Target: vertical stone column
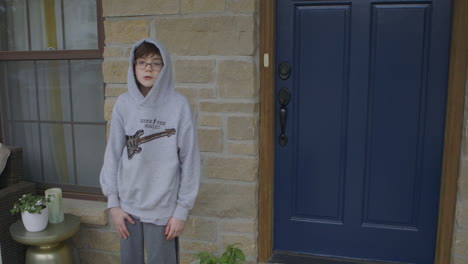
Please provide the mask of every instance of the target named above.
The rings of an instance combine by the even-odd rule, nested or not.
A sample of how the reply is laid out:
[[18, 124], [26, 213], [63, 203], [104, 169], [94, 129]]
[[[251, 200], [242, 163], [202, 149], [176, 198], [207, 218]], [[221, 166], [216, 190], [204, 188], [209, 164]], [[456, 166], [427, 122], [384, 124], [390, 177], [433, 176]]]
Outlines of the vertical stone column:
[[105, 120], [110, 121], [113, 106], [118, 95], [126, 91], [126, 74], [128, 66], [128, 57], [132, 44], [138, 40], [147, 37], [155, 37], [164, 43], [171, 53], [174, 65], [176, 89], [188, 98], [198, 118], [199, 137], [202, 161], [202, 180], [199, 196], [188, 220], [181, 241], [181, 263], [190, 263], [194, 258], [194, 254], [200, 251], [209, 251], [220, 255], [228, 244], [241, 243], [249, 263], [257, 263], [257, 210], [259, 103], [258, 52], [258, 0], [163, 0], [145, 1], [103, 0], [103, 9], [105, 20], [105, 45], [103, 71], [106, 87]]
[[[454, 230], [454, 238], [453, 242], [452, 259], [452, 264], [459, 264], [468, 263], [468, 125], [468, 117], [466, 114], [468, 109], [468, 105], [465, 105], [464, 131], [463, 132], [463, 143], [461, 157], [461, 165], [459, 177], [459, 186], [456, 210], [456, 220]], [[465, 91], [468, 92], [468, 79], [465, 87]]]

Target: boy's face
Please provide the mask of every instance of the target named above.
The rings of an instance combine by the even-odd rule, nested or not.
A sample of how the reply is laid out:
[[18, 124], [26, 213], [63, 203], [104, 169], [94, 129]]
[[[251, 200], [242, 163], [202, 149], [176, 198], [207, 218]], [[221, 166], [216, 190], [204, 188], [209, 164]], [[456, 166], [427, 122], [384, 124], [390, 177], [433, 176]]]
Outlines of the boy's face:
[[140, 85], [146, 88], [151, 89], [156, 81], [158, 77], [163, 66], [163, 61], [160, 55], [154, 54], [149, 54], [149, 55], [135, 59], [135, 63], [134, 70], [136, 78]]

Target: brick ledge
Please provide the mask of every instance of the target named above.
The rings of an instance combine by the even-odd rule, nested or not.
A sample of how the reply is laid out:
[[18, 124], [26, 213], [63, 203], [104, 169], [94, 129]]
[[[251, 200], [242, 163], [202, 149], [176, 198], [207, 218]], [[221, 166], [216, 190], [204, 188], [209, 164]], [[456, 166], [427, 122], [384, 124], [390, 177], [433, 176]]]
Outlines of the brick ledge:
[[90, 201], [84, 200], [64, 198], [63, 201], [63, 205], [64, 213], [72, 214], [80, 217], [81, 223], [86, 224], [97, 225], [104, 226], [108, 224], [107, 202]]

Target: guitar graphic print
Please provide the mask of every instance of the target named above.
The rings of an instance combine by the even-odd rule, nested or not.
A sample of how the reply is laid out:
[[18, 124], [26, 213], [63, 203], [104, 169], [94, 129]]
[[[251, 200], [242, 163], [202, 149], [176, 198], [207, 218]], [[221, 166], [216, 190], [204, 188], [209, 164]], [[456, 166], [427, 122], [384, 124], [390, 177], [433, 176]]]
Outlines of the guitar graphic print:
[[171, 128], [159, 133], [152, 134], [144, 137], [140, 137], [144, 134], [144, 130], [139, 130], [134, 134], [136, 135], [130, 136], [126, 135], [127, 144], [127, 151], [129, 160], [133, 158], [134, 155], [140, 153], [142, 149], [140, 145], [158, 138], [164, 137], [165, 136], [170, 137], [170, 136], [175, 134], [176, 133], [176, 129], [175, 128]]

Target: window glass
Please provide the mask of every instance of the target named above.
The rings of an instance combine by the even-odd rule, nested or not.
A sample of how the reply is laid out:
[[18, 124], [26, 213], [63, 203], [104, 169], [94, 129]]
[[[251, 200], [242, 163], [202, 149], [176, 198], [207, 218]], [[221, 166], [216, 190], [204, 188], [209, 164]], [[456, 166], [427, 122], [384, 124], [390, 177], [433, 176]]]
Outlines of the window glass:
[[[58, 185], [67, 190], [81, 190], [92, 193], [99, 193], [99, 175], [102, 164], [106, 141], [106, 123], [104, 119], [104, 86], [102, 74], [102, 58], [98, 35], [98, 22], [102, 23], [97, 14], [97, 0], [0, 0], [0, 54], [4, 59], [0, 63], [0, 107], [1, 135], [5, 144], [23, 147], [25, 179], [51, 186]], [[32, 52], [46, 50], [50, 52]], [[83, 50], [78, 53], [72, 50]]]
[[25, 164], [30, 172], [25, 178], [32, 180], [38, 180], [48, 183], [73, 184], [99, 187], [98, 177], [103, 158], [106, 142], [105, 138], [106, 128], [103, 116], [104, 100], [101, 60], [55, 60], [53, 61], [18, 61], [0, 62], [1, 73], [7, 76], [5, 84], [8, 99], [6, 107], [9, 113], [8, 123], [11, 127], [10, 136], [15, 145], [22, 146], [27, 153]]
[[98, 49], [96, 0], [0, 0], [0, 37], [0, 51], [29, 51], [52, 50], [93, 50]]
[[[0, 27], [0, 51], [22, 51], [29, 50], [28, 24], [27, 21], [27, 9], [26, 0], [0, 0], [0, 21], [2, 25]], [[16, 30], [11, 30], [14, 28]]]
[[[38, 88], [38, 94], [39, 112], [40, 120], [51, 121], [71, 121], [70, 92], [70, 73], [67, 61], [60, 61], [37, 61], [36, 63], [37, 79], [36, 84]], [[74, 73], [77, 75], [80, 73]]]
[[76, 160], [78, 184], [84, 186], [99, 186], [99, 178], [98, 176], [102, 165], [106, 143], [106, 126], [86, 125], [75, 125], [75, 130]]
[[73, 117], [74, 121], [85, 122], [103, 122], [104, 110], [104, 88], [102, 74], [102, 64], [101, 60], [75, 60], [70, 62], [70, 72], [72, 73], [70, 83], [71, 84], [73, 111]]
[[41, 131], [41, 137], [42, 155], [44, 171], [44, 182], [51, 183], [74, 184], [75, 180], [74, 165], [74, 156], [72, 134], [72, 127], [68, 124], [56, 124], [44, 123], [40, 125]]
[[23, 152], [24, 174], [25, 179], [36, 181], [42, 181], [42, 176], [41, 155], [40, 148], [39, 131], [39, 127], [37, 123], [28, 123], [16, 122], [11, 127], [11, 132], [14, 136], [13, 138], [12, 145], [19, 146], [23, 146]]
[[98, 41], [96, 7], [96, 0], [82, 0], [78, 1], [74, 0], [63, 0], [64, 7], [65, 41], [65, 49], [97, 49], [98, 45]]
[[7, 81], [1, 85], [7, 88], [4, 95], [10, 103], [10, 111], [11, 119], [16, 120], [38, 120], [39, 116], [38, 114], [37, 103], [36, 76], [34, 62], [32, 61], [18, 61], [12, 62], [0, 62], [2, 66], [1, 78]]

